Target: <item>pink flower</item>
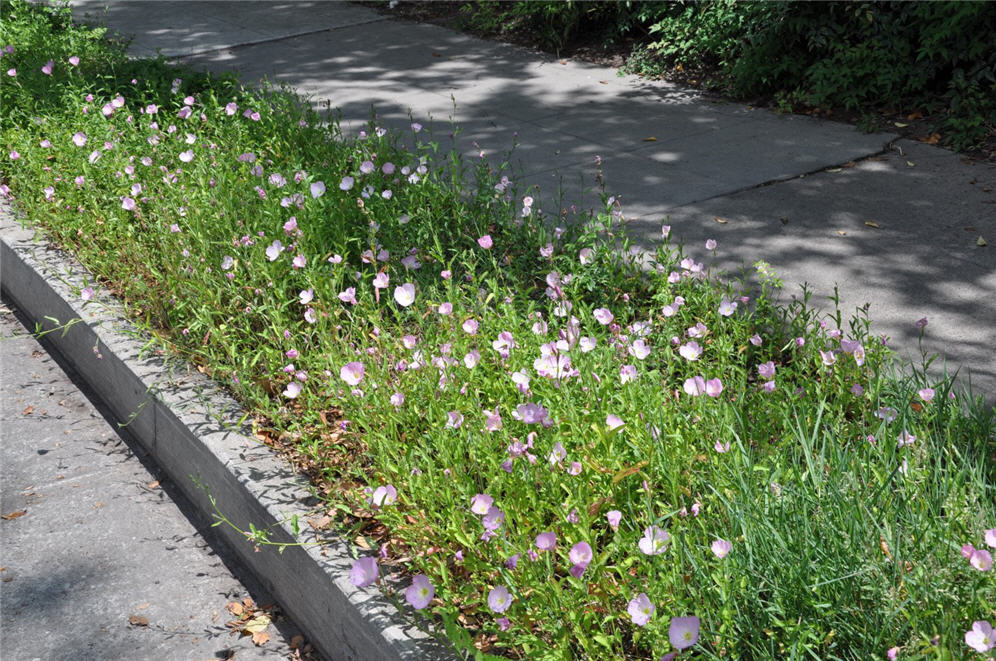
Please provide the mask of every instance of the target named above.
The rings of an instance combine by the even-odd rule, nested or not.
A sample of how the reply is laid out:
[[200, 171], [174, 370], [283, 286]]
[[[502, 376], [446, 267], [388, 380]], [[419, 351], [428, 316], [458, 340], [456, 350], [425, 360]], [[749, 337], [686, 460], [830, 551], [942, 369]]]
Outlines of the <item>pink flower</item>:
[[586, 542], [580, 542], [571, 547], [569, 554], [569, 559], [574, 565], [571, 572], [576, 578], [580, 578], [580, 576], [589, 565], [593, 558], [593, 548]]
[[711, 548], [712, 551], [717, 558], [722, 559], [726, 557], [732, 549], [732, 545], [729, 541], [722, 539], [717, 539], [712, 543]]
[[80, 62], [80, 58], [77, 56], [73, 55], [68, 58], [68, 62], [73, 66], [78, 66]]
[[738, 306], [738, 303], [734, 301], [730, 301], [726, 296], [721, 301], [718, 310], [719, 314], [725, 317], [733, 316]]
[[698, 343], [693, 340], [679, 347], [679, 354], [688, 361], [696, 361], [701, 356], [703, 349]]
[[930, 388], [923, 388], [918, 391], [918, 394], [925, 403], [929, 403], [933, 399], [935, 395], [935, 391]]
[[353, 188], [354, 182], [354, 177], [346, 176], [342, 178], [339, 186], [342, 191], [347, 191]]
[[491, 249], [493, 246], [493, 242], [491, 236], [486, 234], [478, 239], [477, 241], [481, 248], [486, 249]]
[[494, 612], [499, 613], [503, 613], [511, 606], [512, 599], [506, 586], [497, 586], [489, 592], [487, 600], [489, 608]]
[[619, 417], [613, 414], [608, 414], [606, 420], [606, 425], [610, 431], [617, 429], [625, 424], [623, 420]]
[[394, 298], [397, 303], [403, 307], [408, 307], [415, 301], [415, 286], [411, 283], [406, 283], [394, 289]]
[[194, 154], [192, 150], [186, 150], [186, 151], [179, 153], [179, 160], [185, 163], [188, 163], [192, 161], [194, 157]]
[[718, 378], [714, 378], [705, 382], [705, 394], [713, 398], [719, 397], [723, 390], [723, 386], [721, 380]]
[[53, 70], [54, 62], [53, 60], [49, 60], [41, 69], [42, 72], [47, 75], [51, 75]]
[[395, 392], [390, 399], [391, 404], [397, 408], [403, 405], [405, 398], [404, 394], [400, 392]]
[[265, 253], [269, 261], [275, 261], [279, 256], [282, 251], [283, 253], [284, 247], [280, 240], [275, 240], [266, 248]]
[[453, 308], [452, 304], [448, 302], [444, 302], [437, 307], [437, 313], [443, 316], [447, 316], [452, 314]]
[[700, 625], [699, 617], [693, 616], [687, 617], [672, 617], [669, 629], [669, 638], [672, 645], [676, 648], [680, 650], [693, 646], [698, 642]]
[[292, 267], [298, 269], [305, 267], [307, 261], [305, 256], [299, 254], [293, 258], [292, 263]]
[[991, 570], [993, 565], [993, 558], [989, 551], [979, 549], [975, 549], [972, 553], [969, 559], [970, 564], [976, 569], [983, 572]]
[[638, 375], [637, 370], [634, 365], [623, 365], [620, 369], [620, 383], [623, 384], [636, 379]]
[[887, 651], [887, 658], [891, 661], [895, 661], [898, 657], [900, 650], [899, 646], [894, 646]]
[[360, 362], [350, 362], [341, 368], [340, 373], [340, 378], [351, 386], [357, 386], [363, 378], [365, 370], [364, 364]]
[[340, 300], [345, 303], [349, 303], [356, 306], [357, 302], [355, 295], [356, 291], [354, 287], [350, 287], [336, 295]]
[[456, 411], [451, 411], [447, 413], [448, 419], [445, 426], [446, 428], [459, 429], [462, 425], [464, 421], [464, 416], [460, 412]]
[[318, 181], [310, 184], [310, 193], [313, 198], [317, 198], [323, 196], [326, 191], [326, 187], [323, 181]]
[[981, 653], [989, 652], [996, 644], [996, 633], [988, 621], [975, 621], [971, 630], [965, 633], [965, 642], [968, 646]]
[[618, 510], [611, 510], [606, 513], [606, 518], [608, 523], [613, 530], [618, 530], [622, 517], [622, 513]]
[[129, 197], [123, 197], [122, 200], [122, 208], [130, 211], [136, 209], [136, 201]]
[[714, 445], [715, 451], [719, 453], [725, 453], [729, 451], [730, 447], [730, 442], [728, 441], [724, 442], [717, 440]]
[[85, 302], [93, 300], [95, 293], [94, 288], [88, 286], [82, 290], [80, 295], [81, 299]]
[[609, 325], [613, 321], [614, 317], [612, 313], [608, 309], [604, 308], [598, 308], [593, 311], [593, 315], [598, 322], [602, 325]]
[[996, 528], [985, 530], [985, 535], [984, 539], [986, 544], [992, 548], [996, 548]]
[[428, 606], [434, 596], [434, 587], [428, 578], [422, 574], [418, 574], [413, 577], [412, 583], [405, 591], [406, 602], [418, 611]]
[[630, 355], [640, 360], [643, 360], [648, 357], [651, 351], [643, 339], [638, 339], [632, 343], [632, 345], [627, 349]]
[[486, 514], [493, 505], [493, 498], [487, 494], [481, 493], [477, 493], [471, 500], [471, 511], [475, 514], [482, 516]]
[[291, 381], [286, 387], [282, 393], [286, 397], [290, 399], [296, 398], [302, 390], [302, 385], [297, 381]]
[[775, 365], [771, 360], [758, 366], [757, 370], [760, 378], [769, 379], [774, 378], [775, 372]]
[[897, 440], [897, 447], [900, 448], [911, 445], [915, 442], [917, 436], [910, 434], [905, 428], [900, 434]]
[[379, 570], [376, 557], [372, 556], [367, 556], [355, 560], [352, 566], [350, 574], [350, 580], [353, 585], [357, 587], [365, 587], [374, 583], [379, 577]]
[[644, 531], [644, 535], [639, 541], [638, 545], [641, 551], [647, 555], [657, 555], [666, 551], [670, 538], [669, 532], [655, 525], [647, 527]]
[[706, 388], [705, 379], [701, 376], [696, 376], [688, 379], [684, 382], [683, 387], [684, 391], [689, 395], [694, 396], [698, 396], [704, 393]]
[[479, 322], [473, 319], [468, 319], [463, 322], [462, 327], [463, 331], [470, 335], [474, 335], [478, 332], [479, 326]]
[[[497, 406], [493, 411], [484, 410], [485, 418], [485, 429], [490, 432], [495, 432], [502, 429], [503, 423]], [[477, 353], [476, 350], [472, 353]]]
[[83, 147], [87, 142], [87, 136], [81, 132], [77, 132], [72, 136], [72, 140], [75, 145], [79, 147]]
[[372, 493], [369, 502], [376, 507], [381, 507], [393, 504], [397, 499], [397, 489], [392, 485], [388, 484], [376, 488]]
[[551, 550], [555, 548], [557, 539], [556, 534], [552, 532], [544, 532], [537, 535], [535, 539], [535, 544], [538, 549], [543, 550]]
[[627, 609], [633, 623], [638, 626], [645, 626], [650, 620], [655, 610], [655, 606], [651, 602], [648, 596], [644, 593], [641, 593], [629, 601]]

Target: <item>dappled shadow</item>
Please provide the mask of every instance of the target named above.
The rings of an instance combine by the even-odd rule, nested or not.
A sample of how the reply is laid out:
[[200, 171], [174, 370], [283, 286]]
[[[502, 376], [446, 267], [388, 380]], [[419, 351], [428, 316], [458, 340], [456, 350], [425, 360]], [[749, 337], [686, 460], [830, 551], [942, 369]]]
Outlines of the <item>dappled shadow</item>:
[[[142, 3], [120, 2], [108, 9], [109, 24], [137, 35], [136, 44], [174, 41], [188, 45], [183, 63], [218, 71], [237, 69], [248, 83], [265, 77], [309, 96], [316, 108], [337, 108], [346, 134], [359, 132], [375, 111], [379, 125], [410, 131], [410, 121], [435, 117], [435, 138], [448, 149], [449, 117], [461, 128], [457, 146], [465, 156], [497, 159], [518, 143], [510, 164], [529, 183], [540, 182], [546, 190], [562, 178], [572, 191], [579, 177], [592, 184], [596, 157], [601, 157], [608, 193], [619, 196], [637, 242], [650, 249], [659, 238], [659, 226], [669, 215], [677, 237], [697, 250], [705, 238], [718, 238], [723, 268], [766, 259], [796, 292], [798, 283], [811, 282], [819, 300], [840, 284], [844, 314], [869, 301], [875, 331], [890, 334], [894, 346], [909, 354], [917, 349], [916, 318], [930, 319], [924, 347], [945, 352], [954, 368], [971, 369], [974, 383], [992, 399], [996, 390], [996, 260], [993, 249], [975, 245], [980, 235], [996, 246], [996, 168], [982, 164], [969, 165], [942, 149], [904, 142], [905, 154], [883, 151], [894, 135], [862, 135], [849, 126], [802, 117], [783, 117], [737, 104], [719, 103], [677, 86], [615, 75], [612, 69], [555, 58], [459, 34], [436, 26], [396, 22], [357, 6], [302, 2], [285, 11], [254, 4], [248, 14], [217, 3], [188, 3], [180, 16], [158, 24]], [[795, 178], [878, 153], [879, 157], [842, 170]], [[310, 17], [310, 31], [301, 29], [301, 17]]]

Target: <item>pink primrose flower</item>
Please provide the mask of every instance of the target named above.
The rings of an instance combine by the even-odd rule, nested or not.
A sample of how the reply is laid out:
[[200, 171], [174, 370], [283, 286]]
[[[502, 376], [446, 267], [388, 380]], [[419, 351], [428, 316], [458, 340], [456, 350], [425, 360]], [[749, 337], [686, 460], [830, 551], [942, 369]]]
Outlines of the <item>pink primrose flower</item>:
[[418, 574], [413, 579], [411, 584], [405, 591], [406, 602], [418, 611], [428, 606], [434, 596], [435, 592], [434, 587], [426, 575]]
[[512, 599], [506, 586], [497, 586], [489, 592], [487, 600], [489, 608], [494, 612], [499, 613], [503, 613], [511, 606]]
[[722, 559], [726, 557], [732, 549], [732, 545], [728, 540], [722, 539], [716, 539], [711, 545], [711, 550], [717, 558]]
[[627, 611], [630, 616], [633, 623], [638, 626], [643, 627], [649, 622], [655, 610], [655, 606], [645, 593], [641, 593], [630, 600]]
[[350, 362], [343, 366], [340, 371], [340, 378], [351, 386], [356, 386], [362, 381], [365, 370], [364, 364], [361, 362]]
[[670, 537], [669, 533], [665, 530], [655, 525], [647, 527], [644, 531], [644, 535], [639, 541], [638, 545], [641, 551], [647, 555], [657, 555], [666, 551], [669, 543]]
[[694, 615], [687, 617], [673, 617], [670, 622], [669, 631], [669, 638], [672, 645], [681, 651], [698, 643], [700, 624], [700, 619]]
[[372, 556], [365, 556], [354, 561], [350, 573], [350, 580], [353, 585], [357, 587], [365, 587], [374, 583], [379, 577], [379, 570], [376, 557]]

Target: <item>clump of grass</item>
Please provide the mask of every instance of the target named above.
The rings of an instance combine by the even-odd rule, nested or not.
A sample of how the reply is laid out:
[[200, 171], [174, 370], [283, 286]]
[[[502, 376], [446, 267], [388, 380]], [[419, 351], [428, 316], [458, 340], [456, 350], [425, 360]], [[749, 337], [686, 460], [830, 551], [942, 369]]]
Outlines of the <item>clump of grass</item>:
[[3, 56], [4, 74], [3, 192], [58, 243], [70, 249], [149, 326], [235, 393], [256, 417], [260, 434], [294, 439], [341, 526], [378, 554], [357, 560], [353, 581], [366, 586], [388, 570], [413, 574], [407, 602], [465, 626], [450, 633], [458, 644], [518, 658], [651, 658], [687, 648], [706, 658], [819, 657], [882, 658], [892, 646], [914, 657], [938, 648], [963, 653], [974, 622], [994, 618], [990, 546], [996, 545], [993, 414], [957, 395], [948, 379], [930, 383], [922, 371], [896, 377], [890, 352], [861, 319], [820, 318], [804, 297], [785, 307], [774, 300], [779, 283], [761, 263], [758, 291], [713, 277], [708, 266], [668, 242], [639, 264], [617, 248], [625, 241], [612, 206], [557, 228], [502, 172], [480, 162], [469, 189], [460, 170], [440, 164], [432, 138], [416, 124], [406, 138], [376, 128], [349, 138], [288, 92], [257, 91], [152, 61], [131, 61], [56, 10], [6, 1], [0, 43], [14, 47]]

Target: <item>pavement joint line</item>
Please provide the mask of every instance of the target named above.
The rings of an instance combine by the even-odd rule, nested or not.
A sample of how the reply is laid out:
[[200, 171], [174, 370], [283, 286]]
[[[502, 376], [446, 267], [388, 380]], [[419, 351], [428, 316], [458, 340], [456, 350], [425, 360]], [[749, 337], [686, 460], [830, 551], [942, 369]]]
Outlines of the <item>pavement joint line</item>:
[[878, 151], [850, 159], [841, 163], [822, 166], [806, 172], [782, 177], [778, 177], [755, 184], [751, 184], [743, 187], [667, 207], [663, 210], [668, 211], [686, 206], [704, 203], [716, 199], [735, 196], [742, 193], [804, 178], [838, 168], [841, 168], [848, 163], [859, 163], [877, 157], [886, 155], [894, 149], [895, 144], [900, 138], [899, 137], [890, 140]]
[[[368, 20], [360, 21], [329, 27], [252, 41], [221, 46], [168, 57], [166, 59], [170, 61], [182, 61], [183, 59], [221, 52], [253, 47], [259, 45], [275, 43], [293, 39], [367, 25], [390, 20], [387, 16]], [[135, 54], [133, 58], [140, 59], [147, 56], [142, 54]]]
[[[205, 521], [213, 521], [216, 507], [242, 530], [251, 524], [270, 531], [273, 544], [290, 543], [281, 554], [270, 546], [257, 553], [241, 531], [219, 525], [218, 535], [325, 658], [364, 661], [455, 661], [456, 657], [437, 629], [435, 638], [414, 623], [378, 587], [356, 588], [348, 579], [354, 556], [349, 541], [330, 532], [314, 531], [295, 541], [286, 522], [295, 515], [306, 520], [316, 514], [310, 486], [270, 449], [252, 437], [242, 423], [244, 411], [212, 381], [181, 361], [142, 354], [144, 343], [119, 304], [103, 287], [85, 309], [79, 299], [79, 289], [96, 281], [74, 258], [46, 243], [40, 230], [18, 224], [8, 203], [0, 203], [0, 282], [4, 295], [29, 320], [51, 326], [51, 319], [84, 321], [68, 325], [66, 332], [46, 333], [50, 348], [78, 375], [114, 418], [129, 421], [127, 432], [148, 454], [147, 461], [159, 469], [160, 480], [168, 479]], [[385, 585], [400, 588], [397, 576], [385, 576]], [[65, 484], [81, 483], [82, 475], [66, 475]], [[436, 628], [421, 617], [415, 618], [423, 627]], [[173, 386], [183, 365], [182, 386]], [[213, 404], [210, 411], [203, 410], [205, 397]], [[199, 487], [195, 480], [210, 486], [210, 493]], [[102, 358], [92, 349], [99, 342]], [[228, 412], [219, 424], [219, 412]]]

